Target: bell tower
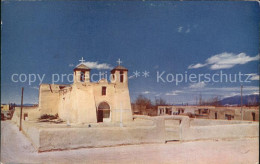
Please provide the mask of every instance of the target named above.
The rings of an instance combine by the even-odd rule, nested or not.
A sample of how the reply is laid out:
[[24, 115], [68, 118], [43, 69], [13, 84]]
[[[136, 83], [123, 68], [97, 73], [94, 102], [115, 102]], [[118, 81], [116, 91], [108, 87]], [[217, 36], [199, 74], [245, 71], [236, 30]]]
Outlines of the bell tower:
[[128, 69], [120, 65], [122, 63], [119, 58], [118, 60], [118, 64], [115, 68], [111, 70], [111, 83], [114, 84], [114, 105], [114, 110], [112, 113], [112, 118], [114, 122], [120, 122], [120, 126], [122, 126], [124, 121], [125, 122], [132, 121], [133, 119], [131, 107], [131, 103], [130, 98], [128, 86]]
[[119, 64], [123, 63], [122, 62], [119, 58], [118, 60], [118, 66], [111, 70], [111, 77], [112, 75], [111, 82], [113, 83], [127, 85], [128, 83], [128, 79], [127, 72], [128, 74], [128, 69], [127, 69]]
[[84, 61], [82, 56], [82, 59], [78, 61], [82, 62], [81, 63], [77, 65], [74, 69], [74, 83], [83, 83], [90, 82], [90, 71], [91, 69], [84, 64], [85, 59]]

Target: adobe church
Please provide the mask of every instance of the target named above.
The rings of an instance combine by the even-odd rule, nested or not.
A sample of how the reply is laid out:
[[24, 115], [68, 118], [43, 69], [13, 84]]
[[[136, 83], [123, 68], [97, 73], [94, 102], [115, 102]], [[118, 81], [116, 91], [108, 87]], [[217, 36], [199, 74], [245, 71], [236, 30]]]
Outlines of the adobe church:
[[87, 67], [81, 60], [81, 63], [74, 68], [74, 83], [69, 85], [47, 84], [41, 84], [39, 90], [39, 108], [40, 114], [50, 114], [54, 115], [58, 113], [59, 117], [63, 120], [72, 123], [85, 123], [108, 122], [125, 122], [133, 120], [128, 86], [128, 78], [127, 74], [128, 70], [119, 64], [118, 66], [111, 70], [111, 74], [112, 78], [109, 83], [106, 79], [102, 79], [97, 82], [91, 82], [90, 77], [91, 68]]

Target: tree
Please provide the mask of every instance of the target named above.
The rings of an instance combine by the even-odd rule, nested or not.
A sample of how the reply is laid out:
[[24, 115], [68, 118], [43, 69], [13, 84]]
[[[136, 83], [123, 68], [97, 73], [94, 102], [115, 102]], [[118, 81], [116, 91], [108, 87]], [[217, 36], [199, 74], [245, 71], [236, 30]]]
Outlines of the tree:
[[142, 95], [140, 95], [136, 98], [135, 103], [136, 105], [145, 106], [146, 108], [147, 109], [152, 108], [153, 105], [152, 104], [151, 100]]
[[218, 96], [214, 97], [213, 97], [210, 102], [210, 105], [217, 106], [221, 106], [221, 104], [220, 97]]
[[199, 98], [199, 105], [202, 105], [203, 104], [202, 95], [200, 93]]
[[216, 96], [214, 97], [213, 97], [210, 99], [204, 101], [204, 100], [201, 101], [201, 105], [217, 106], [221, 106], [221, 104], [220, 97]]
[[160, 98], [155, 98], [155, 106], [158, 107], [156, 106], [160, 106], [169, 105], [167, 103], [164, 99]]
[[149, 112], [151, 115], [151, 111], [153, 114], [154, 112], [157, 113], [156, 110], [157, 112], [157, 107], [160, 105], [168, 105], [166, 101], [164, 99], [160, 98], [155, 98], [154, 102], [153, 102], [148, 98], [142, 95], [139, 95], [136, 99], [134, 103], [133, 104], [133, 109], [134, 111], [139, 113], [140, 114], [148, 114], [149, 116]]

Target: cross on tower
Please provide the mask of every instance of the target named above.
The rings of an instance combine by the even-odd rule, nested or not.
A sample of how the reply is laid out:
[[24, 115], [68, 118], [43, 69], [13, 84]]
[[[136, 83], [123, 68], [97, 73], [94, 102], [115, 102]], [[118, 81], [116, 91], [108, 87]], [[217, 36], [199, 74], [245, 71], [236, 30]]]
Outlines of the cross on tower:
[[82, 56], [81, 60], [78, 60], [82, 63], [85, 61]]
[[104, 78], [105, 73], [103, 72], [101, 72], [101, 79], [105, 79]]
[[120, 59], [120, 57], [117, 62], [119, 66], [121, 64], [122, 62]]

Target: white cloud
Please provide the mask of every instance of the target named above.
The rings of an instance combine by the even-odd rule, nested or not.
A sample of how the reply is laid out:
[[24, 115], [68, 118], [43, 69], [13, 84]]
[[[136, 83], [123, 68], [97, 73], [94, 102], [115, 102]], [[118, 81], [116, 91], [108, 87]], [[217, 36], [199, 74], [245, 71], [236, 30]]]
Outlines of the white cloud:
[[259, 95], [259, 92], [252, 92], [253, 95]]
[[144, 94], [150, 94], [152, 92], [148, 91], [145, 91], [140, 93]]
[[145, 90], [147, 91], [136, 92], [134, 93], [145, 95], [150, 94], [155, 95], [153, 94], [158, 94], [156, 92], [152, 91]]
[[250, 80], [259, 80], [259, 75], [255, 74], [250, 74], [251, 76]]
[[231, 93], [223, 96], [224, 98], [236, 96], [240, 95], [240, 93], [239, 92], [235, 93], [237, 92], [231, 92]]
[[[188, 95], [191, 95], [201, 93], [203, 95], [220, 96], [224, 97], [228, 97], [238, 95], [240, 95], [241, 89], [241, 87], [239, 86], [235, 87], [213, 87], [207, 88], [209, 87], [197, 88], [192, 88], [192, 89], [188, 87], [183, 89], [182, 92]], [[259, 87], [257, 86], [244, 86], [243, 89], [243, 95], [246, 95], [255, 94], [259, 92]]]
[[206, 60], [206, 61], [208, 64], [212, 64], [211, 67], [211, 69], [215, 70], [216, 69], [222, 69], [231, 68], [236, 65], [239, 64], [245, 64], [251, 61], [259, 60], [259, 55], [258, 55], [254, 57], [247, 56], [245, 53], [241, 53], [236, 55], [232, 53], [227, 53], [226, 52], [213, 56]]
[[[239, 83], [236, 87], [220, 87], [222, 86], [216, 87], [209, 87], [207, 86], [211, 86], [206, 83], [208, 85], [202, 88], [192, 88], [192, 89], [188, 87], [178, 88], [178, 90], [174, 90], [176, 91], [162, 93], [161, 97], [167, 100], [168, 102], [173, 103], [180, 103], [184, 102], [195, 103], [196, 101], [196, 97], [197, 97], [201, 94], [203, 99], [206, 100], [217, 96], [221, 99], [228, 97], [239, 95], [241, 90]], [[259, 94], [259, 87], [257, 86], [244, 86], [243, 89], [243, 93], [244, 97], [246, 95]], [[172, 97], [174, 97], [174, 102], [172, 98]]]
[[194, 26], [190, 27], [190, 25], [186, 25], [188, 26], [183, 27], [185, 26], [180, 26], [177, 28], [177, 32], [180, 33], [186, 33], [186, 34], [191, 32], [191, 30], [195, 28]]
[[182, 93], [182, 91], [176, 90], [177, 91], [172, 91], [165, 94], [165, 95], [170, 96], [179, 95], [177, 94]]
[[189, 88], [195, 89], [200, 88], [204, 88], [206, 85], [206, 83], [202, 81], [203, 82], [199, 82], [194, 84], [190, 84]]
[[35, 87], [29, 87], [33, 89], [39, 90], [39, 87], [33, 86]]
[[178, 27], [178, 32], [181, 33], [183, 29], [183, 27], [181, 26]]
[[92, 69], [99, 69], [97, 70], [104, 69], [113, 69], [109, 64], [105, 63], [100, 63], [100, 64], [97, 62], [83, 62], [83, 64]]
[[193, 64], [189, 66], [188, 65], [188, 69], [194, 69], [203, 67], [209, 65], [211, 70], [226, 69], [234, 67], [235, 65], [242, 64], [240, 65], [245, 64], [252, 61], [256, 61], [259, 60], [259, 54], [253, 57], [247, 56], [248, 55], [244, 53], [240, 53], [238, 54], [223, 52], [225, 53], [218, 54], [213, 56], [209, 58], [205, 61], [205, 64], [197, 63], [199, 64]]
[[193, 64], [188, 67], [188, 69], [194, 69], [203, 67], [207, 65], [208, 64], [204, 64], [198, 63], [194, 65]]
[[135, 75], [131, 75], [133, 76], [129, 76], [128, 79], [132, 79], [135, 78]]

